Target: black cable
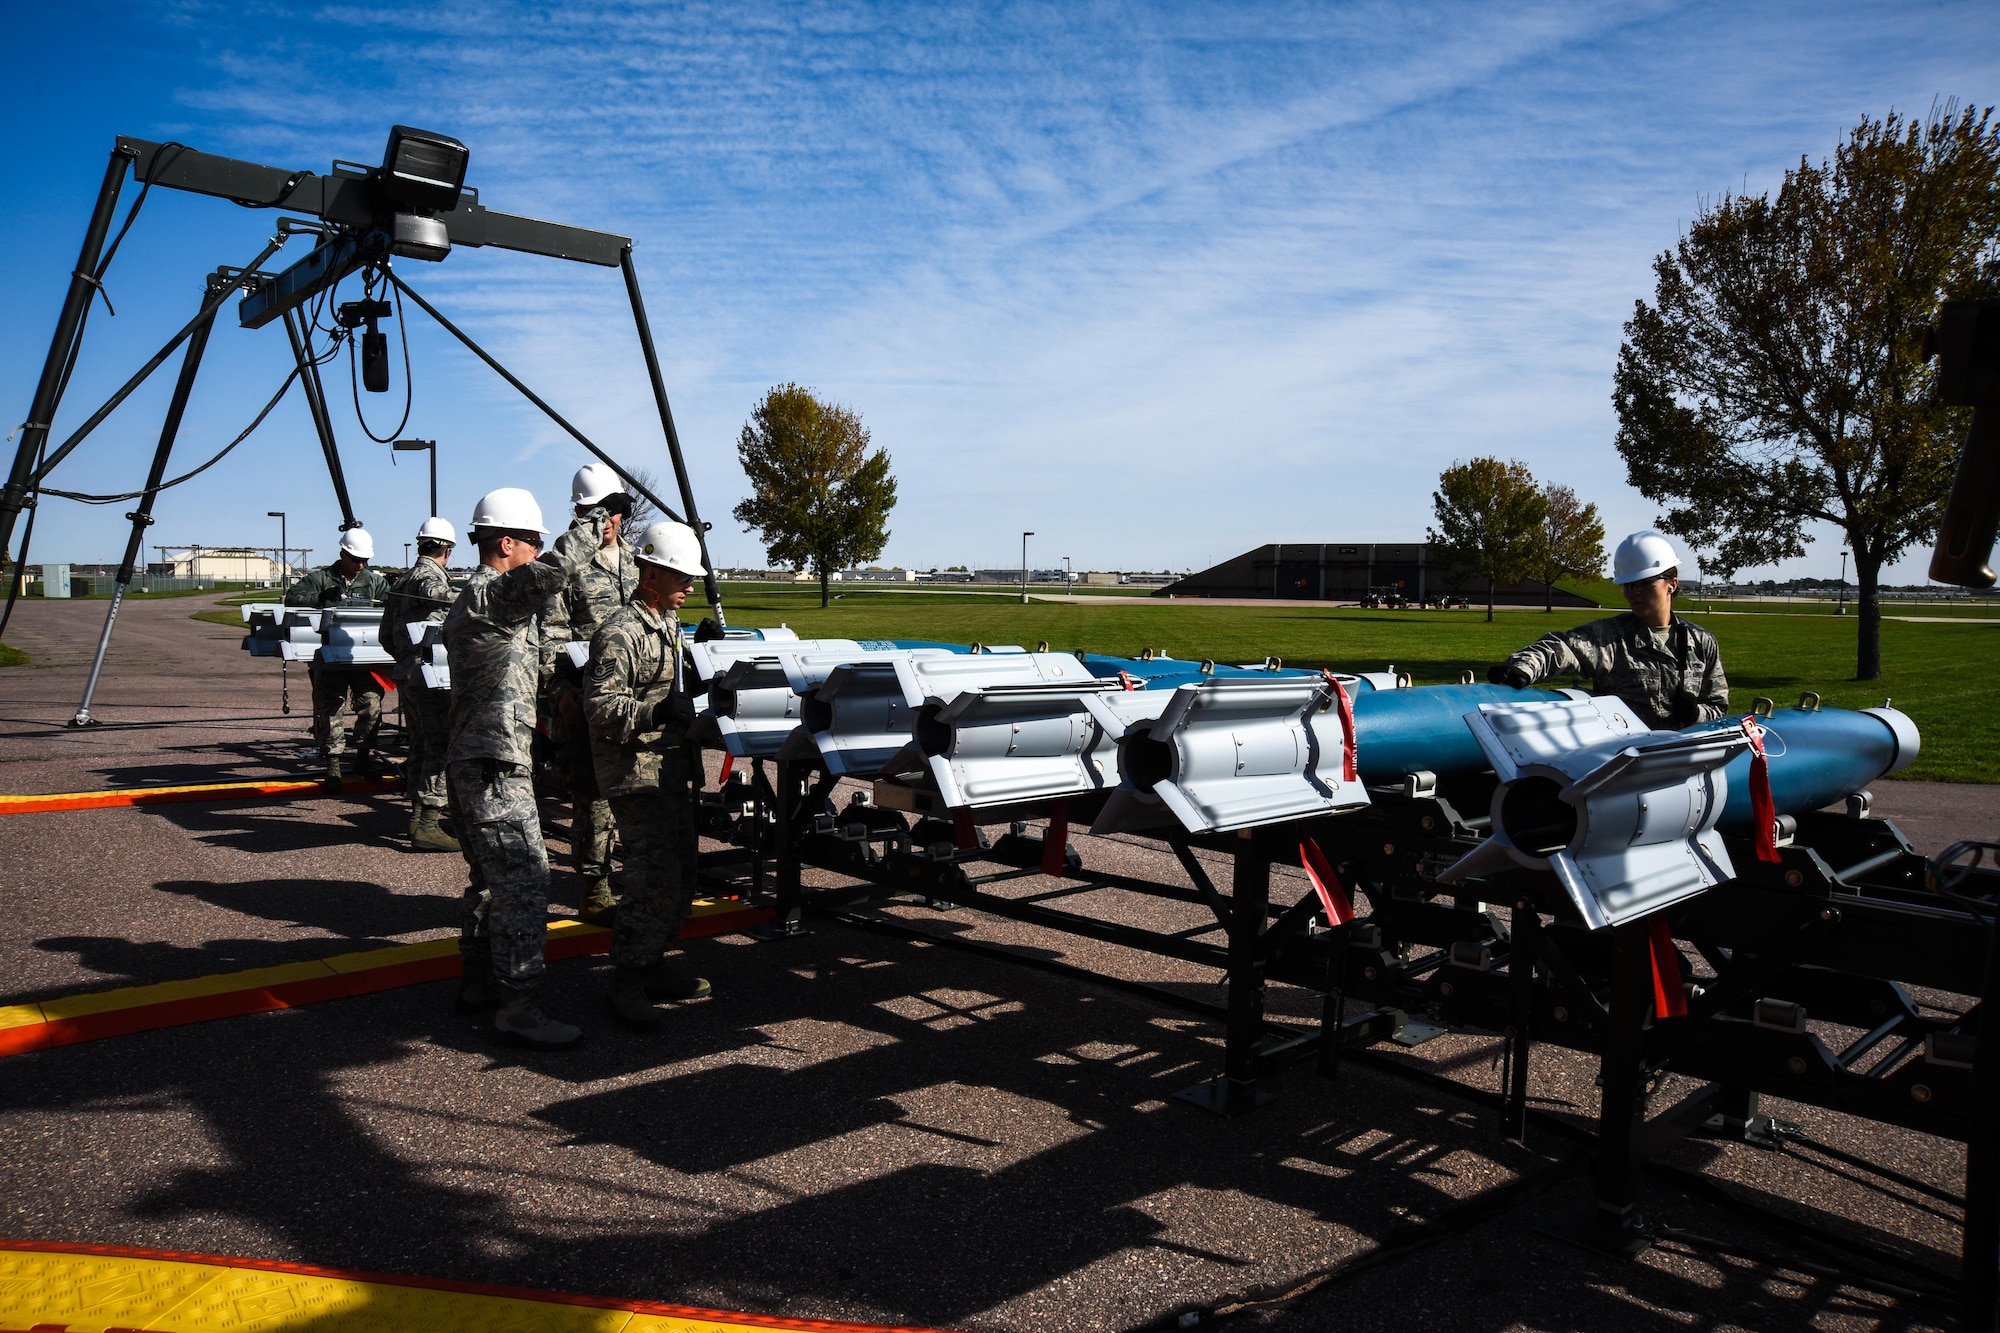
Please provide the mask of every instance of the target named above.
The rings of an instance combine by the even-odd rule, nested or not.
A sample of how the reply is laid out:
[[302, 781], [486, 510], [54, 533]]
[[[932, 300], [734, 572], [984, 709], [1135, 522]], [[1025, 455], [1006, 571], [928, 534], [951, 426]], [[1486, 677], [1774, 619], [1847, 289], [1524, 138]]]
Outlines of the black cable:
[[[1797, 1127], [1783, 1127], [1780, 1131], [1781, 1143], [1798, 1143], [1813, 1151], [1855, 1168], [1868, 1172], [1944, 1203], [1962, 1208], [1965, 1203], [1964, 1198], [1894, 1169], [1882, 1166], [1818, 1141]], [[1826, 1169], [1822, 1163], [1812, 1163]], [[1805, 1161], [1811, 1162], [1811, 1158], [1800, 1158]]]
[[[406, 397], [402, 417], [397, 426], [386, 436], [376, 436], [367, 422], [359, 397], [354, 338], [350, 335], [347, 340], [351, 390], [358, 421], [367, 437], [377, 443], [392, 443], [400, 436], [410, 417], [413, 403], [413, 382], [411, 377], [407, 330], [402, 311], [400, 289], [390, 285], [395, 292], [396, 315], [405, 368]], [[373, 283], [364, 278], [364, 300], [373, 300]]]
[[[191, 471], [161, 483], [155, 490], [162, 491], [179, 485], [201, 474], [219, 462], [252, 434], [275, 408], [301, 373], [295, 366], [273, 396], [258, 413], [251, 423], [220, 451]], [[82, 503], [96, 505], [118, 503], [140, 498], [146, 494], [146, 490], [110, 495], [99, 495], [74, 492], [43, 486], [39, 493], [52, 495]]]
[[[29, 495], [28, 516], [24, 528], [19, 557], [14, 564], [14, 568], [4, 609], [0, 609], [0, 638], [3, 638], [23, 586], [25, 575], [25, 567], [31, 548], [31, 541], [38, 509], [39, 489]], [[37, 455], [37, 467], [46, 452], [46, 435]]]

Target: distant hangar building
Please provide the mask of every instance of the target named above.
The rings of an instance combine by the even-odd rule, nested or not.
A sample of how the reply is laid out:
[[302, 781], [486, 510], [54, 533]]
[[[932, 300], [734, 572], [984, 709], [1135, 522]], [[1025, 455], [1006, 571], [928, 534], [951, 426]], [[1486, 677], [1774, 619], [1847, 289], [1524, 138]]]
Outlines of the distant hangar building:
[[[1448, 596], [1484, 606], [1488, 594], [1484, 579], [1458, 568], [1433, 544], [1320, 543], [1263, 545], [1158, 589], [1153, 596], [1277, 599], [1359, 603], [1372, 591], [1381, 597], [1393, 593], [1413, 602]], [[1550, 595], [1546, 583], [1529, 579], [1495, 586], [1494, 601], [1502, 605], [1543, 605]], [[1552, 594], [1555, 606], [1589, 608], [1600, 604], [1557, 587]]]

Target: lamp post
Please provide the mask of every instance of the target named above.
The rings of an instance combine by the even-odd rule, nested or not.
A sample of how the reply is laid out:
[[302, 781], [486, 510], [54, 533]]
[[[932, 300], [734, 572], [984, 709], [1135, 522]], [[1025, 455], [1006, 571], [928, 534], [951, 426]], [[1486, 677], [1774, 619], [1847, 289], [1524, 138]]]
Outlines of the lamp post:
[[410, 554], [412, 543], [406, 541], [402, 544], [405, 546], [405, 562], [404, 567], [407, 571], [411, 566], [410, 559]]
[[280, 517], [281, 525], [281, 545], [280, 552], [281, 574], [281, 592], [288, 591], [290, 571], [288, 541], [286, 526], [287, 518], [285, 511], [267, 511], [267, 516]]
[[429, 452], [430, 507], [427, 516], [438, 516], [437, 461], [437, 442], [433, 440], [401, 439], [392, 442], [392, 452]]
[[1849, 553], [1847, 549], [1842, 549], [1841, 554], [1842, 564], [1841, 568], [1839, 597], [1836, 614], [1845, 615], [1845, 572], [1847, 560]]
[[1022, 577], [1020, 600], [1022, 605], [1026, 605], [1028, 601], [1029, 572], [1027, 558], [1027, 546], [1028, 538], [1036, 534], [1031, 531], [1024, 531], [1022, 535], [1022, 555], [1021, 559]]
[[1063, 557], [1065, 564], [1065, 584], [1066, 592], [1073, 584], [1073, 570], [1070, 556], [1066, 555]]

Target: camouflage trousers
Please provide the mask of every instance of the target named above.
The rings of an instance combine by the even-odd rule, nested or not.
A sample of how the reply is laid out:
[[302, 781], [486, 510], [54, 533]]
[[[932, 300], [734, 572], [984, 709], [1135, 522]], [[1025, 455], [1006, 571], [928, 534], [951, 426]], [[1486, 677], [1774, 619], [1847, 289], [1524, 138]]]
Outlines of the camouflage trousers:
[[408, 750], [408, 760], [405, 770], [406, 793], [410, 796], [414, 811], [429, 808], [442, 811], [447, 808], [446, 758], [449, 742], [449, 691], [428, 688], [419, 682], [404, 682], [399, 690]]
[[494, 977], [517, 985], [534, 981], [544, 970], [549, 870], [529, 769], [496, 760], [453, 761], [447, 769], [450, 806], [471, 880], [466, 890], [459, 948], [469, 974], [489, 964]]
[[551, 730], [558, 753], [558, 761], [567, 777], [572, 808], [571, 846], [576, 872], [586, 880], [610, 878], [616, 820], [610, 802], [602, 796], [596, 777], [588, 728], [570, 724], [557, 713]]
[[697, 834], [685, 782], [611, 798], [620, 831], [624, 863], [611, 951], [614, 964], [620, 969], [645, 969], [654, 966], [678, 936], [690, 912], [697, 881]]
[[322, 761], [342, 753], [346, 738], [342, 707], [351, 700], [354, 716], [354, 740], [357, 753], [366, 753], [372, 749], [381, 720], [384, 690], [371, 672], [364, 668], [331, 667], [315, 663], [308, 668], [312, 689], [314, 735]]

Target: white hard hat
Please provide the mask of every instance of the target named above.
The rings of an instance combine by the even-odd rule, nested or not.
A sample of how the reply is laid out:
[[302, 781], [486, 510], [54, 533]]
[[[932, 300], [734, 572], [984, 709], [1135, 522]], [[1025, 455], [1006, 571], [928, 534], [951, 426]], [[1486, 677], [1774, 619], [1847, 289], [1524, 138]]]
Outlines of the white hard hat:
[[685, 524], [661, 519], [650, 524], [640, 533], [635, 557], [640, 561], [668, 568], [690, 577], [700, 577], [706, 574], [700, 559], [700, 544], [692, 528]]
[[348, 529], [343, 533], [338, 547], [342, 553], [363, 560], [372, 560], [374, 556], [374, 545], [372, 537], [365, 529], [357, 527]]
[[571, 481], [572, 504], [579, 507], [596, 504], [612, 494], [625, 492], [625, 482], [614, 469], [604, 463], [592, 463], [578, 470]]
[[415, 539], [420, 542], [429, 541], [455, 545], [457, 541], [455, 530], [450, 522], [438, 516], [433, 516], [426, 519], [419, 529]]
[[532, 494], [525, 489], [509, 487], [495, 490], [481, 497], [475, 506], [470, 525], [473, 530], [522, 531], [547, 534], [540, 508]]
[[1619, 545], [1613, 558], [1613, 582], [1623, 585], [1657, 577], [1669, 570], [1678, 568], [1680, 561], [1673, 547], [1666, 538], [1656, 531], [1646, 530], [1629, 535]]

